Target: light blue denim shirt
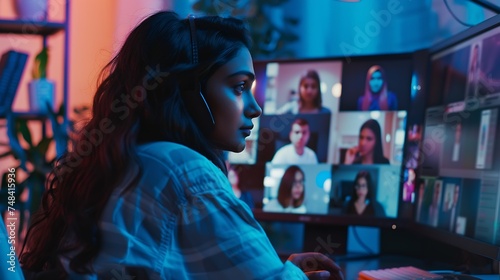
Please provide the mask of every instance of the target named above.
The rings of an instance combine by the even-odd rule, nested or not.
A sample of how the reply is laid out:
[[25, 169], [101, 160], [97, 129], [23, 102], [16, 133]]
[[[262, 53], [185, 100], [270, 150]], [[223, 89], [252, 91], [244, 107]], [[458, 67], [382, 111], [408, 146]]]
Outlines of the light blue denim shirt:
[[[139, 270], [149, 279], [308, 279], [298, 267], [287, 261], [283, 263], [278, 256], [260, 225], [254, 218], [250, 208], [235, 197], [225, 174], [202, 155], [184, 146], [168, 142], [157, 142], [144, 145], [139, 148], [139, 156], [143, 166], [143, 172], [137, 184], [128, 190], [124, 191], [130, 179], [126, 179], [112, 194], [103, 213], [100, 225], [103, 247], [93, 264], [97, 275], [81, 277], [83, 279], [99, 279], [103, 278], [129, 279], [127, 269]], [[131, 171], [130, 178], [135, 174]]]

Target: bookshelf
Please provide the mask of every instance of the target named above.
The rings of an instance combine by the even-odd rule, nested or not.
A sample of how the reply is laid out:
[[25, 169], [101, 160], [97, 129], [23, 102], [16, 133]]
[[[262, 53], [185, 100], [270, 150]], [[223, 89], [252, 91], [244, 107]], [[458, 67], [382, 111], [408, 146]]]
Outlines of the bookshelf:
[[[62, 32], [64, 33], [63, 60], [62, 88], [63, 96], [62, 101], [66, 109], [64, 118], [67, 118], [68, 98], [69, 94], [68, 92], [69, 62], [69, 30], [70, 8], [70, 0], [65, 0], [64, 7], [64, 20], [55, 22], [51, 21], [37, 21], [29, 20], [7, 19], [0, 19], [0, 39], [3, 34], [26, 36], [38, 36], [42, 41], [43, 47], [47, 47], [47, 41], [51, 36]], [[5, 118], [4, 114], [0, 118]], [[33, 57], [29, 57], [28, 59], [33, 59]]]

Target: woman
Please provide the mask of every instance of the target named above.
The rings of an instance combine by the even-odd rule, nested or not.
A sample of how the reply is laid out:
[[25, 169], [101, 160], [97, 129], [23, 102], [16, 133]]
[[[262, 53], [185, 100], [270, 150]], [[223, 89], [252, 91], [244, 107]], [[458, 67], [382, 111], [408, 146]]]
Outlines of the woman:
[[300, 78], [299, 85], [299, 100], [287, 103], [277, 110], [277, 114], [285, 114], [290, 113], [294, 114], [321, 113], [330, 113], [330, 110], [327, 108], [322, 106], [322, 99], [321, 86], [320, 79], [318, 73], [314, 70], [309, 70]]
[[383, 217], [385, 216], [385, 212], [381, 204], [376, 201], [373, 196], [374, 188], [370, 173], [366, 171], [359, 171], [356, 176], [354, 183], [353, 191], [351, 199], [347, 201], [344, 210], [345, 214], [352, 214], [360, 216], [370, 216]]
[[263, 210], [270, 212], [277, 212], [300, 213], [306, 213], [306, 208], [304, 204], [305, 189], [304, 186], [305, 178], [304, 173], [297, 165], [292, 165], [286, 169], [279, 185], [278, 193], [278, 197], [270, 201], [264, 205]]
[[[23, 270], [38, 272], [54, 270], [60, 279], [80, 277], [111, 279], [116, 274], [138, 279], [229, 279], [241, 276], [249, 278], [288, 278], [307, 279], [306, 273], [342, 278], [337, 266], [323, 255], [311, 253], [293, 255], [283, 264], [253, 215], [232, 192], [227, 178], [222, 150], [241, 152], [252, 128], [252, 119], [260, 115], [261, 111], [250, 90], [255, 76], [250, 52], [248, 32], [240, 20], [211, 17], [181, 19], [173, 12], [157, 12], [141, 22], [129, 35], [120, 51], [107, 66], [94, 99], [92, 117], [68, 153], [59, 160], [49, 179], [48, 189], [44, 194], [41, 209], [33, 219], [20, 260]], [[300, 266], [306, 260], [312, 260], [316, 264], [312, 269]]]
[[365, 88], [363, 96], [359, 97], [358, 102], [358, 110], [364, 110], [362, 111], [373, 110], [398, 110], [398, 106], [397, 99], [396, 95], [388, 90], [387, 82], [387, 78], [384, 70], [381, 66], [377, 65], [372, 65], [369, 69], [367, 73], [365, 84]]
[[385, 157], [383, 153], [382, 142], [381, 129], [379, 123], [373, 119], [369, 119], [362, 125], [360, 129], [359, 140], [358, 146], [353, 147], [349, 149], [346, 153], [344, 164], [389, 164], [389, 160]]

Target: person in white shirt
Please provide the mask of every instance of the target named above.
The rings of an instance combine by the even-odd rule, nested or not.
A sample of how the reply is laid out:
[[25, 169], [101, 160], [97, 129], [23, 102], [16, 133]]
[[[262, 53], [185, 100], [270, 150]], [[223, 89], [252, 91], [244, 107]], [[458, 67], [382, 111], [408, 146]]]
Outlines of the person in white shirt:
[[271, 162], [274, 164], [314, 164], [318, 163], [317, 156], [313, 150], [306, 146], [309, 140], [310, 136], [310, 129], [309, 124], [306, 119], [298, 118], [292, 123], [289, 138], [291, 143], [280, 148], [275, 154]]

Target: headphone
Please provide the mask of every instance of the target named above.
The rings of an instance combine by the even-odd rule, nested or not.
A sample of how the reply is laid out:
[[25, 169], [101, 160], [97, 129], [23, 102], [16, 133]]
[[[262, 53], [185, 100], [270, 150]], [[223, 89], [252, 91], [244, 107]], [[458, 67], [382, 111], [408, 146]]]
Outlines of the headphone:
[[[193, 84], [193, 88], [186, 90], [186, 93], [182, 95], [183, 97], [184, 103], [190, 115], [194, 120], [197, 125], [204, 134], [207, 135], [214, 129], [215, 125], [215, 120], [212, 113], [210, 108], [201, 90], [201, 86], [197, 76], [195, 76]], [[191, 63], [197, 66], [198, 62], [198, 48], [196, 38], [196, 30], [194, 21], [195, 17], [194, 15], [189, 15], [188, 18], [190, 27], [191, 49]]]

